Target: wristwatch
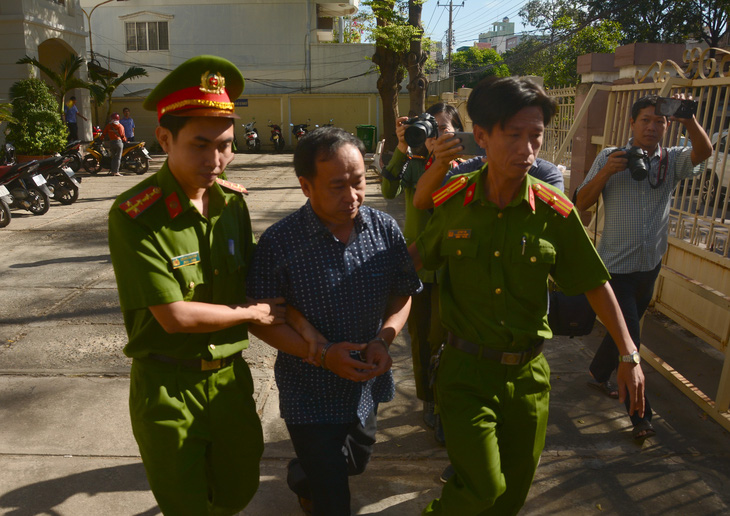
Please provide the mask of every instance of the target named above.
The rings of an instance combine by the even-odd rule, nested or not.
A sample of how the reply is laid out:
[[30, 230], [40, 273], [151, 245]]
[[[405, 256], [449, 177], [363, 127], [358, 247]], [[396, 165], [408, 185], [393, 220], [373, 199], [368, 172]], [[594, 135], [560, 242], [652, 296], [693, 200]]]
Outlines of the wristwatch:
[[622, 362], [626, 362], [630, 363], [639, 364], [641, 360], [640, 356], [638, 352], [639, 351], [635, 351], [628, 355], [619, 355], [619, 360]]

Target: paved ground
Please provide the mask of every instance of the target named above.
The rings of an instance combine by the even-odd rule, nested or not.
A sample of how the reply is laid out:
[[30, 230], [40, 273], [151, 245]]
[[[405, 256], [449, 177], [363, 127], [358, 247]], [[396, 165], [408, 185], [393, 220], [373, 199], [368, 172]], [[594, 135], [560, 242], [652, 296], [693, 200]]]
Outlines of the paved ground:
[[[0, 232], [0, 513], [12, 515], [155, 515], [160, 513], [148, 488], [126, 412], [129, 362], [121, 353], [125, 338], [107, 245], [106, 213], [115, 195], [139, 181], [140, 177], [84, 176], [80, 200], [72, 206], [54, 205], [42, 218], [14, 210], [12, 223]], [[552, 368], [553, 387], [547, 445], [523, 514], [721, 515], [730, 513], [730, 436], [652, 369], [646, 369], [658, 435], [639, 446], [631, 440], [629, 422], [617, 402], [604, 398], [585, 386], [587, 365], [604, 331], [599, 325], [589, 338], [555, 339], [545, 348]], [[395, 401], [381, 407], [379, 415], [379, 443], [366, 474], [352, 479], [354, 514], [414, 515], [441, 491], [438, 475], [449, 460], [423, 425], [410, 370], [408, 338], [406, 333], [394, 344], [394, 372], [399, 391]], [[256, 380], [256, 399], [267, 437], [260, 488], [245, 515], [300, 515], [296, 502], [285, 486], [285, 467], [293, 452], [278, 412], [278, 396], [273, 379], [273, 350], [257, 340], [246, 353]], [[304, 203], [290, 164], [291, 154], [238, 156], [228, 177], [247, 186], [256, 234]], [[651, 316], [646, 322], [645, 341], [689, 365], [691, 381], [714, 394], [720, 363], [719, 355], [665, 319]], [[402, 221], [402, 201], [383, 201], [374, 176], [368, 176], [368, 204], [388, 211]]]

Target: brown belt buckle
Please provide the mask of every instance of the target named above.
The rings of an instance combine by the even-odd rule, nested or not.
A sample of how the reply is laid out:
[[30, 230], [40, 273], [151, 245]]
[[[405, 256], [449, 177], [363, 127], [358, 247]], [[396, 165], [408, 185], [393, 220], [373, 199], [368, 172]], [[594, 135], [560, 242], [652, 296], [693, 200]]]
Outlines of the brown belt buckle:
[[222, 366], [222, 361], [221, 359], [217, 359], [215, 360], [209, 361], [205, 360], [201, 360], [201, 371], [207, 371], [211, 370], [220, 369]]
[[522, 353], [513, 353], [505, 352], [502, 353], [501, 364], [506, 365], [519, 365], [520, 363]]

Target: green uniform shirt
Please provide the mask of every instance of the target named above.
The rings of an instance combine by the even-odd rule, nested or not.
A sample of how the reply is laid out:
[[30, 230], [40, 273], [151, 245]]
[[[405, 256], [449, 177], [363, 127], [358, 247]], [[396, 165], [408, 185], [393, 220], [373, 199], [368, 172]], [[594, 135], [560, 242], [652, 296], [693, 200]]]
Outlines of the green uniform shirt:
[[[487, 165], [481, 169], [465, 176], [468, 180], [467, 186], [437, 207], [423, 234], [417, 240], [418, 251], [425, 268], [434, 269], [447, 265], [440, 284], [442, 324], [450, 331], [461, 338], [501, 351], [519, 351], [529, 348], [537, 339], [553, 337], [547, 322], [547, 280], [549, 274], [569, 296], [597, 288], [610, 277], [587, 234], [574, 208], [566, 218], [532, 193], [532, 185], [537, 184], [559, 196], [564, 196], [554, 188], [530, 176], [526, 177], [516, 198], [503, 210], [484, 198], [484, 183], [487, 177]], [[470, 202], [465, 202], [467, 194], [474, 197]], [[476, 183], [475, 188], [467, 188]]]
[[[407, 159], [406, 155], [396, 148], [393, 155], [386, 168], [388, 174], [384, 174], [381, 183], [381, 191], [384, 198], [393, 199], [404, 192], [405, 200], [405, 223], [402, 231], [408, 245], [414, 242], [423, 231], [431, 217], [431, 210], [417, 210], [413, 204], [413, 199], [417, 182], [426, 170], [424, 159], [412, 159], [408, 161], [408, 165], [402, 175], [400, 173]], [[435, 272], [423, 269], [417, 273], [422, 281], [430, 283], [434, 282]], [[394, 178], [389, 180], [388, 176]]]
[[[118, 197], [109, 213], [109, 243], [125, 325], [129, 340], [124, 352], [128, 357], [138, 358], [153, 353], [179, 358], [197, 358], [212, 360], [227, 357], [248, 347], [247, 325], [240, 325], [210, 333], [190, 333], [168, 334], [157, 321], [147, 307], [179, 301], [196, 301], [217, 304], [246, 303], [245, 278], [254, 246], [249, 213], [241, 194], [225, 191], [216, 183], [209, 189], [208, 218], [203, 217], [192, 204], [165, 163], [161, 170]], [[138, 206], [140, 212], [134, 219], [120, 206], [144, 191], [153, 193], [162, 191], [155, 201], [143, 200]]]

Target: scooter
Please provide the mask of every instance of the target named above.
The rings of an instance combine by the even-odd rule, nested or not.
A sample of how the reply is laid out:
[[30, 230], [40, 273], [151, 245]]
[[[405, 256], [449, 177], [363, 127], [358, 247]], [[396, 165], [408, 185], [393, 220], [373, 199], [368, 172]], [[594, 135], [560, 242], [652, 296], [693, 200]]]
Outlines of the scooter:
[[271, 128], [271, 135], [270, 139], [274, 146], [274, 152], [279, 153], [283, 152], [285, 144], [281, 128], [278, 124], [273, 124], [270, 119], [269, 122], [268, 127]]
[[[143, 174], [149, 170], [149, 162], [152, 158], [145, 147], [145, 142], [126, 142], [123, 147], [120, 168], [132, 171], [139, 175]], [[91, 144], [87, 149], [88, 153], [83, 157], [83, 168], [89, 173], [94, 175], [98, 173], [102, 168], [111, 169], [111, 155], [104, 145], [102, 135], [93, 140]]]
[[254, 119], [253, 121], [247, 124], [244, 124], [245, 134], [245, 139], [248, 152], [260, 152], [261, 142], [258, 133], [254, 126], [256, 122]]
[[[44, 215], [50, 207], [50, 192], [46, 185], [45, 178], [37, 172], [39, 162], [35, 161], [19, 164], [14, 162], [14, 148], [11, 160], [7, 150], [10, 144], [6, 144], [6, 163], [10, 162], [13, 164], [0, 165], [0, 184], [5, 188], [0, 194], [9, 208], [25, 209], [35, 215]], [[7, 224], [11, 220], [8, 216]]]
[[0, 228], [6, 227], [10, 222], [12, 217], [10, 212], [9, 203], [12, 202], [12, 198], [8, 190], [5, 186], [0, 184]]
[[310, 124], [310, 120], [308, 118], [307, 123], [294, 125], [295, 124], [289, 123], [292, 128], [292, 133], [296, 138], [297, 142], [308, 132], [307, 128]]
[[63, 156], [71, 158], [68, 165], [74, 172], [78, 172], [82, 165], [82, 154], [80, 149], [81, 145], [81, 141], [77, 140], [73, 141], [68, 143], [64, 151], [60, 152], [61, 156]]
[[57, 156], [38, 161], [38, 172], [42, 174], [45, 179], [52, 198], [65, 205], [73, 204], [78, 198], [79, 194], [80, 178], [76, 177], [74, 171], [68, 166], [72, 158], [61, 156]]

